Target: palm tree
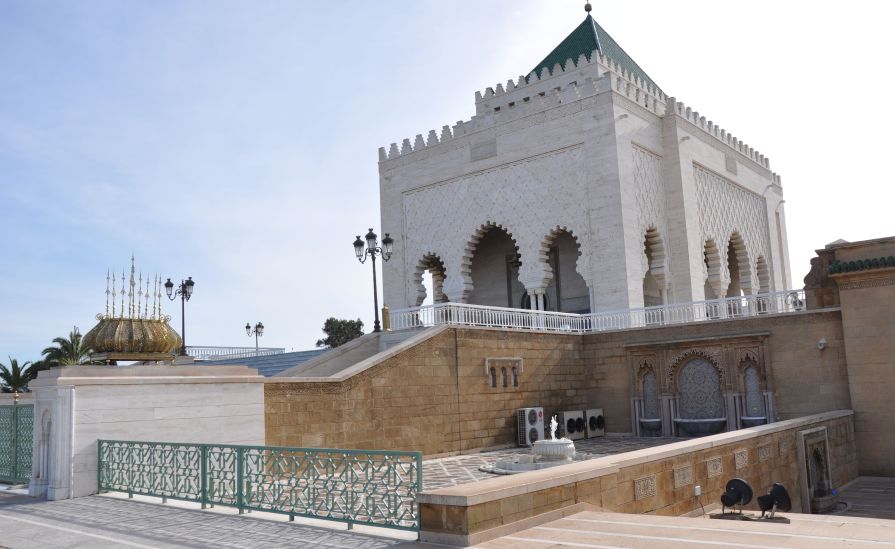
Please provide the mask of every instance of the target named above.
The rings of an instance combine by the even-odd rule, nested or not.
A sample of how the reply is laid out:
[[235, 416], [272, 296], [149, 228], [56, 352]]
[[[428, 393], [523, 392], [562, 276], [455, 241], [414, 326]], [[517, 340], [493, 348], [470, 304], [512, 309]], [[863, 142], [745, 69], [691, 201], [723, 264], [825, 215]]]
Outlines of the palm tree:
[[28, 391], [27, 384], [37, 375], [37, 371], [29, 360], [19, 367], [18, 360], [9, 357], [10, 366], [0, 363], [0, 391], [8, 393], [11, 392], [24, 392]]
[[69, 334], [68, 338], [58, 337], [53, 339], [54, 346], [45, 348], [42, 352], [43, 358], [43, 362], [51, 366], [60, 366], [86, 364], [90, 362], [90, 358], [91, 350], [82, 344], [82, 337], [76, 325]]

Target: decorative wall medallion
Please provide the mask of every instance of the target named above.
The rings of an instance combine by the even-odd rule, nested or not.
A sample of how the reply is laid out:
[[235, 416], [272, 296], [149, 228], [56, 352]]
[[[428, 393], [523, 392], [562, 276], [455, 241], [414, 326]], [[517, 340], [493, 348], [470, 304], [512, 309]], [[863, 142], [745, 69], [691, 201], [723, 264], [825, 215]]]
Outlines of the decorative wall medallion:
[[723, 474], [723, 463], [721, 457], [710, 458], [706, 463], [707, 471], [707, 476], [711, 478], [719, 476]]
[[735, 452], [735, 469], [741, 469], [749, 465], [748, 449], [747, 451], [746, 449]]
[[654, 475], [634, 480], [634, 490], [635, 500], [640, 500], [648, 497], [652, 497], [656, 495], [656, 476]]
[[790, 445], [790, 441], [786, 438], [780, 439], [778, 444], [779, 448], [779, 452], [781, 456], [785, 455], [789, 451]]
[[693, 467], [689, 465], [674, 470], [673, 472], [674, 480], [674, 484], [675, 488], [678, 488], [692, 484], [693, 480]]
[[767, 460], [771, 457], [771, 450], [770, 445], [766, 445], [758, 448], [758, 452], [759, 462], [763, 462]]

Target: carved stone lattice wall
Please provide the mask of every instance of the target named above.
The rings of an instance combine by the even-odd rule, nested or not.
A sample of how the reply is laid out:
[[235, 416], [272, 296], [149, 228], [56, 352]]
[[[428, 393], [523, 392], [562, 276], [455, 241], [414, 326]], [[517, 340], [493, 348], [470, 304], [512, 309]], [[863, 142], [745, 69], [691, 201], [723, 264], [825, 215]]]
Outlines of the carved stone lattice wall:
[[678, 376], [679, 402], [680, 417], [688, 419], [704, 419], [725, 417], [724, 405], [721, 393], [718, 374], [714, 365], [702, 358], [693, 358], [682, 367]]
[[745, 415], [754, 417], [765, 416], [765, 407], [758, 370], [756, 366], [749, 366], [744, 371], [745, 405]]
[[756, 261], [760, 255], [770, 264], [768, 227], [765, 200], [760, 196], [698, 165], [694, 165], [699, 219], [703, 243], [710, 239], [714, 241], [721, 256], [720, 269], [721, 279], [725, 288], [731, 279], [727, 259], [728, 243], [734, 231], [739, 233], [743, 240], [748, 256], [750, 279], [748, 286], [757, 291], [759, 287], [756, 268]]
[[656, 376], [651, 370], [643, 375], [643, 410], [644, 418], [651, 419], [655, 419], [659, 418], [658, 391]]
[[665, 274], [668, 263], [668, 256], [665, 189], [662, 173], [660, 157], [634, 144], [632, 148], [635, 186], [634, 193], [638, 211], [638, 220], [641, 238], [645, 237], [648, 230], [652, 228], [658, 230], [662, 243], [661, 250], [653, 250], [653, 264], [648, 266], [646, 255], [642, 255], [641, 259], [644, 275], [649, 267], [653, 270], [655, 275]]
[[[577, 262], [577, 270], [589, 286], [592, 282], [591, 255], [594, 246], [587, 219], [587, 187], [582, 166], [582, 152], [579, 146], [535, 157], [407, 192], [403, 196], [405, 223], [405, 251], [407, 264], [415, 266], [426, 254], [435, 254], [444, 262], [446, 278], [442, 289], [451, 301], [458, 301], [472, 292], [472, 281], [470, 268], [475, 246], [475, 235], [483, 225], [494, 224], [503, 228], [512, 236], [521, 257], [520, 282], [529, 290], [544, 288], [552, 275], [546, 260], [547, 244], [550, 234], [558, 227], [569, 230], [578, 240], [581, 254]], [[415, 278], [405, 273], [405, 296], [417, 296]]]

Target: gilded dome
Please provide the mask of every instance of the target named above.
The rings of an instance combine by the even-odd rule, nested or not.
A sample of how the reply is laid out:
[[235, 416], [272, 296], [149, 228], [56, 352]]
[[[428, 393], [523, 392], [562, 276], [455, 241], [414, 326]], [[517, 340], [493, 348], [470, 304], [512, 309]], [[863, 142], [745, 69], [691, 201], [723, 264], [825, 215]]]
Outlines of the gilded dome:
[[179, 334], [170, 327], [166, 318], [117, 318], [101, 317], [98, 324], [91, 329], [84, 337], [83, 344], [87, 345], [95, 353], [104, 354], [137, 353], [164, 353], [171, 354], [182, 345], [182, 340]]
[[[168, 325], [170, 318], [161, 313], [161, 277], [144, 278], [142, 273], [136, 276], [135, 262], [132, 255], [129, 284], [125, 277], [125, 272], [121, 271], [121, 285], [116, 288], [116, 274], [107, 272], [106, 283], [106, 301], [105, 314], [97, 314], [98, 323], [83, 337], [83, 344], [89, 347], [96, 356], [109, 360], [145, 360], [152, 355], [172, 355], [182, 344], [181, 336]], [[115, 311], [120, 298], [120, 307]]]

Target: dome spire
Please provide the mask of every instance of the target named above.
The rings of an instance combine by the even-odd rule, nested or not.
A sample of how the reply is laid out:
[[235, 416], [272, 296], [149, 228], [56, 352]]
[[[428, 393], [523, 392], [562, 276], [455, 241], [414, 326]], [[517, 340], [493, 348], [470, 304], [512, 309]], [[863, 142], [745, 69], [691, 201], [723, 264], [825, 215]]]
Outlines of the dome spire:
[[592, 10], [592, 6], [590, 2], [586, 2], [584, 7], [585, 11], [589, 14]]

